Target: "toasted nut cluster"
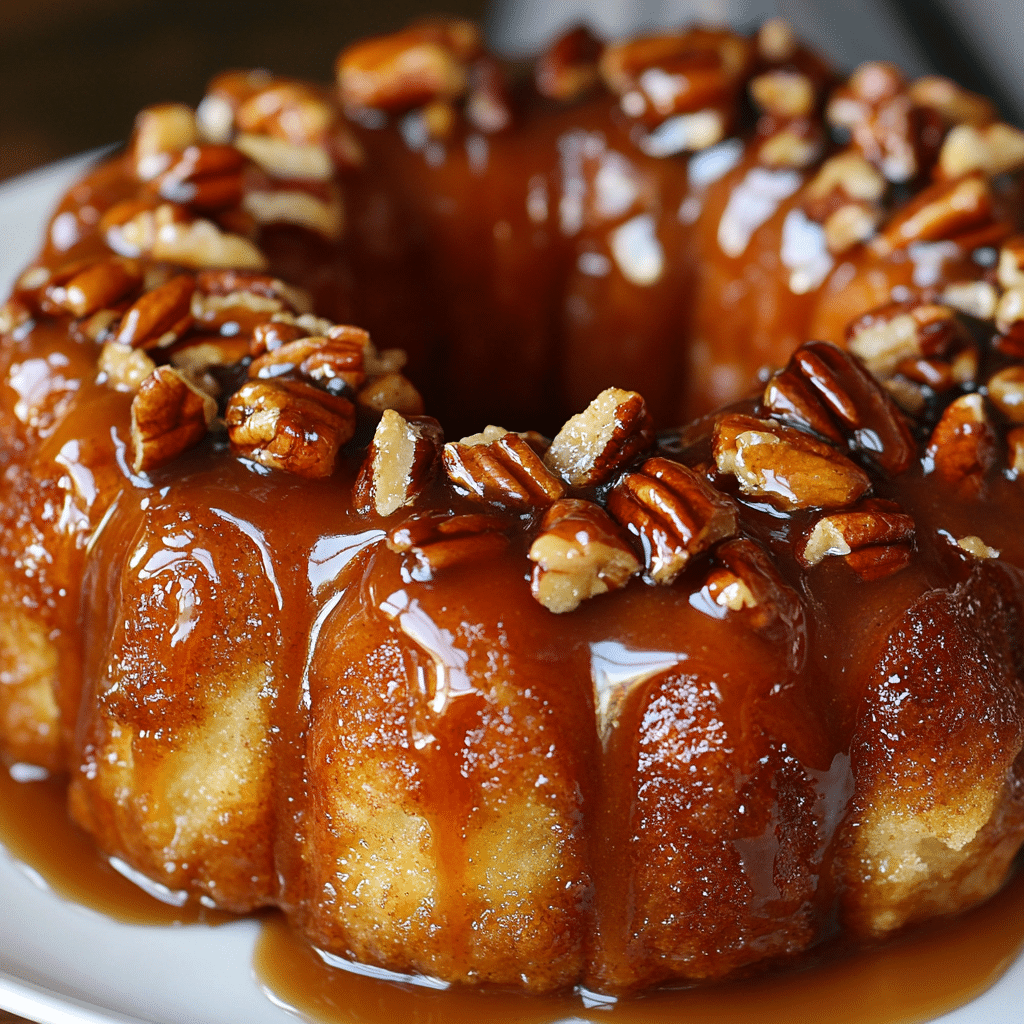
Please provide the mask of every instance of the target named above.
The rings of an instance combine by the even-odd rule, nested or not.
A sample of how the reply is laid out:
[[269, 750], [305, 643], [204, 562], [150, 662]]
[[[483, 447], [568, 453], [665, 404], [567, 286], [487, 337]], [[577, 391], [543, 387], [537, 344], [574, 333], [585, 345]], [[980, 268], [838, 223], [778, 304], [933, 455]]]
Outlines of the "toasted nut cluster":
[[976, 494], [982, 489], [985, 475], [994, 462], [996, 453], [996, 441], [995, 432], [988, 415], [983, 397], [977, 393], [960, 396], [948, 406], [933, 430], [925, 454], [925, 467], [946, 483], [965, 493]]
[[666, 585], [673, 583], [693, 556], [707, 549], [719, 541], [735, 535], [738, 529], [737, 510], [731, 499], [715, 490], [707, 481], [689, 467], [664, 458], [656, 457], [647, 460], [637, 472], [626, 473], [607, 495], [607, 507], [616, 520], [641, 541], [647, 574], [653, 582]]
[[531, 445], [522, 436], [491, 425], [485, 432], [444, 445], [443, 460], [449, 479], [471, 497], [511, 510], [521, 511], [548, 505], [565, 495], [566, 486], [561, 479], [550, 472]]
[[301, 381], [248, 381], [228, 401], [225, 417], [233, 452], [261, 465], [309, 478], [322, 478], [331, 475], [339, 448], [352, 437], [355, 427], [355, 412], [351, 402]]
[[862, 580], [876, 580], [893, 574], [909, 564], [913, 549], [915, 526], [913, 519], [892, 503], [870, 498], [857, 507], [818, 518], [797, 546], [797, 558], [806, 566], [815, 566], [828, 557], [840, 557]]
[[425, 491], [435, 478], [440, 458], [443, 433], [437, 421], [429, 417], [405, 418], [395, 410], [385, 409], [382, 415], [356, 481], [353, 494], [356, 507], [362, 511], [373, 510], [378, 516], [386, 517], [411, 504]]
[[535, 81], [539, 93], [551, 99], [568, 102], [580, 98], [596, 86], [600, 78], [599, 63], [603, 49], [602, 42], [585, 27], [578, 27], [567, 32], [553, 42], [538, 60], [535, 70]]
[[153, 208], [130, 201], [113, 206], [103, 217], [100, 225], [107, 243], [114, 251], [129, 257], [146, 256], [196, 269], [223, 267], [254, 270], [264, 270], [267, 261], [254, 243], [240, 235], [222, 231], [213, 221], [194, 217], [183, 207], [168, 202]]
[[924, 189], [900, 209], [887, 223], [871, 245], [882, 255], [904, 248], [915, 242], [955, 239], [972, 231], [991, 226], [994, 222], [994, 210], [991, 190], [985, 178], [976, 173], [953, 181], [940, 181]]
[[142, 181], [150, 181], [157, 178], [169, 168], [177, 155], [200, 141], [199, 132], [194, 111], [185, 104], [162, 104], [144, 109], [137, 115], [130, 147], [131, 160], [136, 174]]
[[595, 486], [606, 482], [617, 472], [650, 448], [654, 437], [653, 421], [641, 394], [610, 387], [603, 392], [581, 413], [569, 419], [554, 438], [544, 458], [545, 464], [573, 487]]
[[831, 446], [801, 431], [788, 428], [778, 423], [740, 414], [727, 414], [717, 421], [714, 432], [713, 453], [719, 471], [736, 477], [742, 492], [753, 497], [765, 497], [787, 510], [818, 507], [829, 509], [851, 505], [868, 491], [871, 481], [862, 469]]
[[505, 551], [508, 546], [508, 538], [504, 531], [511, 525], [506, 517], [491, 513], [482, 513], [452, 516], [445, 513], [426, 513], [410, 519], [389, 533], [384, 542], [390, 550], [407, 556], [412, 563], [410, 574], [416, 580], [429, 581], [439, 572], [461, 563], [493, 557]]
[[618, 528], [600, 506], [588, 501], [562, 498], [549, 507], [542, 520], [540, 532], [531, 545], [528, 557], [535, 564], [531, 580], [531, 591], [536, 600], [554, 613], [572, 612], [582, 601], [621, 587], [640, 569], [640, 562]]
[[451, 101], [461, 96], [467, 88], [470, 62], [480, 55], [481, 43], [478, 29], [470, 22], [457, 19], [431, 19], [390, 35], [361, 41], [342, 52], [336, 64], [337, 79], [343, 101], [347, 106], [393, 111], [404, 110], [438, 101]]
[[868, 62], [856, 69], [846, 84], [835, 91], [827, 107], [827, 117], [833, 125], [848, 131], [855, 146], [891, 182], [911, 181], [931, 164], [940, 134], [941, 121], [934, 112], [915, 103], [900, 72], [895, 66], [882, 62]]
[[798, 426], [805, 427], [838, 444], [848, 444], [851, 449], [867, 456], [891, 474], [899, 473], [910, 467], [916, 449], [908, 427], [891, 398], [855, 360], [835, 347], [823, 342], [813, 342], [804, 345], [795, 353], [787, 367], [769, 380], [762, 403], [777, 417]]
[[170, 461], [203, 439], [216, 414], [216, 403], [211, 397], [193, 387], [179, 372], [168, 366], [156, 367], [140, 385], [131, 406], [132, 467], [135, 473], [146, 472]]

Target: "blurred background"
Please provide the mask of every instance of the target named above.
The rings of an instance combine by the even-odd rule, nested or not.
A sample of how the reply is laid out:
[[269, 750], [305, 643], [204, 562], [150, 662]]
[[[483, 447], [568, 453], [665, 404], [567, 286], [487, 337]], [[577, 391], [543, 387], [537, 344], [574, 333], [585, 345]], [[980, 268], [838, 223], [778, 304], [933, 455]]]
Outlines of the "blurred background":
[[279, 73], [329, 80], [337, 50], [360, 36], [393, 30], [414, 17], [439, 10], [484, 21], [494, 46], [511, 55], [530, 53], [566, 24], [586, 21], [603, 34], [614, 36], [650, 27], [695, 21], [751, 25], [777, 13], [789, 18], [806, 38], [844, 67], [874, 56], [897, 61], [914, 75], [930, 70], [952, 75], [969, 87], [993, 96], [1008, 119], [1024, 122], [1024, 0], [647, 0], [377, 0], [376, 4], [346, 0], [108, 0], [0, 0], [0, 180], [70, 154], [125, 138], [139, 107], [166, 99], [197, 103], [210, 76], [225, 68], [265, 66]]

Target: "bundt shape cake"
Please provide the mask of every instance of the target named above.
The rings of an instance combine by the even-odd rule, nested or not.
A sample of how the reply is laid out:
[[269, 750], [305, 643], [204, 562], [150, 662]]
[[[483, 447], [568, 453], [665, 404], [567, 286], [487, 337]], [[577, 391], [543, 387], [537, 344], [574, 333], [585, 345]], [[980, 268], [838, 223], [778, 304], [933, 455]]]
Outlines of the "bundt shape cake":
[[1022, 689], [1024, 394], [1024, 238], [1017, 236], [1024, 134], [997, 121], [989, 103], [940, 78], [906, 82], [892, 66], [867, 64], [843, 82], [776, 21], [751, 38], [704, 28], [605, 45], [581, 30], [559, 39], [525, 76], [511, 77], [461, 21], [433, 20], [343, 52], [335, 89], [243, 71], [217, 77], [197, 110], [172, 104], [142, 112], [130, 145], [71, 188], [51, 220], [44, 249], [4, 306], [0, 355], [0, 753], [70, 775], [70, 812], [104, 852], [167, 890], [238, 912], [277, 904], [312, 944], [333, 957], [461, 983], [626, 993], [664, 982], [720, 978], [785, 961], [841, 931], [862, 939], [969, 906], [997, 891], [1024, 836], [1024, 693]]

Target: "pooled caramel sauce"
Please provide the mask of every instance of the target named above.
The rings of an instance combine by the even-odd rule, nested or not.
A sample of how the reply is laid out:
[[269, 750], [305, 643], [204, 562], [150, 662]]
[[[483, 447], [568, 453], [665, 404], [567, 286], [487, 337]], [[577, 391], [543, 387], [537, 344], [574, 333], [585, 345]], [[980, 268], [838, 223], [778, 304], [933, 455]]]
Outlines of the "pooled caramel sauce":
[[[709, 987], [665, 991], [588, 1010], [579, 996], [526, 996], [505, 992], [478, 992], [389, 982], [328, 966], [278, 913], [266, 917], [255, 954], [256, 976], [275, 1001], [324, 1024], [471, 1024], [484, 1019], [491, 1024], [545, 1024], [566, 1018], [621, 1024], [676, 1024], [679, 1020], [698, 1019], [704, 1024], [752, 1024], [761, 1020], [768, 1005], [774, 1018], [790, 1024], [818, 1024], [827, 1005], [830, 1024], [908, 1024], [932, 1019], [969, 1002], [994, 984], [1024, 948], [1024, 872], [1018, 872], [995, 899], [955, 919], [934, 922], [875, 948], [850, 951], [833, 944], [814, 954], [814, 963], [804, 969]], [[159, 901], [112, 868], [86, 834], [71, 823], [66, 812], [64, 782], [52, 779], [17, 782], [4, 770], [0, 774], [0, 841], [14, 858], [36, 872], [55, 894], [127, 923], [158, 926], [223, 923], [233, 916], [208, 910], [193, 901], [179, 907]]]

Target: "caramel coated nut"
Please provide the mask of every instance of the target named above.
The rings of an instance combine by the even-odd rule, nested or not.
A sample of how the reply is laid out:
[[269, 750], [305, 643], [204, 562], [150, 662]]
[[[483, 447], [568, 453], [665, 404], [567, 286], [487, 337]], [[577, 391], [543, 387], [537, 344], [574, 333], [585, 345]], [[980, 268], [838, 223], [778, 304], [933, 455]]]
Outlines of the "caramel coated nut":
[[338, 450], [352, 437], [355, 427], [355, 412], [352, 403], [301, 381], [248, 381], [229, 400], [225, 415], [231, 445], [234, 452], [259, 464], [308, 478], [324, 478], [332, 474]]
[[600, 394], [584, 411], [570, 418], [558, 432], [544, 458], [545, 464], [573, 487], [595, 486], [607, 481], [634, 459], [649, 449], [654, 439], [653, 421], [641, 394], [610, 387]]
[[1000, 555], [1000, 551], [989, 546], [977, 535], [969, 535], [961, 538], [957, 538], [955, 542], [959, 548], [978, 559], [985, 559], [998, 558]]
[[254, 359], [250, 365], [248, 373], [249, 378], [272, 379], [294, 371], [303, 376], [316, 381], [340, 380], [353, 388], [361, 387], [366, 378], [364, 367], [364, 346], [360, 338], [307, 337], [287, 342]]
[[356, 400], [361, 407], [377, 414], [389, 409], [394, 410], [406, 416], [420, 416], [424, 410], [424, 403], [421, 395], [409, 379], [399, 372], [389, 372], [370, 378], [358, 392]]
[[944, 178], [953, 179], [975, 172], [980, 172], [990, 177], [1024, 168], [1024, 132], [1001, 122], [978, 127], [971, 124], [958, 124], [950, 130], [941, 147], [938, 163], [939, 172]]
[[1012, 479], [1018, 479], [1024, 471], [1024, 427], [1015, 427], [1007, 432], [1007, 470]]
[[862, 361], [874, 376], [884, 378], [893, 375], [904, 362], [921, 358], [948, 358], [972, 345], [953, 309], [936, 303], [919, 303], [911, 306], [896, 305], [869, 312], [849, 325], [848, 349]]
[[1012, 422], [1018, 424], [1024, 423], [1024, 366], [1014, 365], [999, 371], [990, 378], [987, 385], [987, 394], [992, 403]]
[[749, 88], [752, 99], [762, 111], [783, 119], [807, 117], [813, 112], [817, 98], [814, 84], [808, 76], [796, 71], [784, 69], [776, 69], [757, 76], [750, 81]]
[[[107, 243], [114, 251], [129, 257], [147, 256], [196, 269], [223, 267], [254, 270], [264, 270], [267, 261], [257, 247], [247, 238], [223, 231], [210, 220], [191, 218], [183, 208], [166, 202], [154, 209], [132, 210], [130, 205], [111, 208], [101, 223]], [[119, 213], [129, 214], [124, 221], [117, 218]]]
[[646, 572], [653, 582], [665, 585], [671, 584], [694, 556], [721, 540], [735, 535], [738, 528], [737, 509], [731, 499], [715, 490], [704, 478], [686, 466], [664, 458], [657, 457], [646, 460], [638, 472], [626, 473], [607, 495], [607, 507], [616, 520], [639, 539], [643, 548]]
[[803, 432], [785, 427], [777, 423], [739, 414], [727, 414], [716, 422], [713, 444], [714, 459], [720, 472], [735, 476], [743, 493], [756, 497], [767, 497], [786, 510], [817, 507], [829, 509], [851, 505], [869, 490], [870, 480], [863, 470], [831, 446]]
[[941, 302], [965, 314], [981, 320], [993, 320], [995, 316], [999, 295], [995, 287], [989, 281], [975, 281], [971, 282], [957, 282], [946, 286], [939, 297]]
[[440, 459], [443, 432], [437, 421], [429, 417], [405, 418], [396, 411], [388, 409], [383, 412], [354, 486], [353, 496], [357, 508], [363, 511], [372, 510], [384, 518], [412, 503], [433, 482]]
[[924, 464], [926, 471], [934, 472], [944, 482], [968, 493], [977, 493], [982, 487], [985, 475], [994, 461], [996, 452], [995, 433], [986, 411], [983, 397], [977, 393], [960, 396], [947, 407], [933, 431], [926, 450]]
[[993, 219], [992, 193], [984, 177], [975, 174], [950, 182], [940, 181], [923, 190], [886, 224], [873, 244], [881, 254], [909, 246], [912, 242], [953, 239], [971, 229], [990, 224]]
[[142, 349], [164, 348], [174, 344], [192, 325], [191, 303], [196, 283], [191, 275], [179, 275], [141, 296], [124, 314], [115, 340], [119, 344]]
[[450, 19], [425, 22], [391, 35], [364, 40], [343, 51], [336, 64], [337, 79], [343, 101], [348, 106], [396, 111], [423, 105], [438, 99], [451, 100], [463, 95], [468, 83], [468, 63], [478, 55], [481, 47], [479, 32], [470, 22]]
[[962, 88], [951, 79], [936, 75], [929, 75], [916, 80], [908, 87], [908, 93], [916, 105], [930, 109], [939, 115], [947, 125], [961, 124], [984, 125], [996, 120], [995, 106], [986, 98]]
[[560, 37], [542, 54], [535, 67], [535, 82], [539, 93], [551, 99], [567, 102], [579, 99], [599, 82], [599, 62], [604, 45], [588, 28], [581, 26], [567, 32]]
[[176, 370], [168, 366], [159, 366], [141, 384], [131, 404], [132, 466], [134, 473], [145, 472], [165, 464], [202, 439], [216, 416], [216, 402], [208, 395], [196, 389]]
[[893, 574], [908, 565], [912, 554], [915, 529], [914, 520], [891, 502], [868, 500], [859, 507], [819, 518], [797, 546], [797, 558], [806, 566], [815, 566], [828, 557], [840, 557], [863, 580], [874, 580]]
[[835, 346], [822, 342], [810, 342], [798, 349], [785, 369], [772, 377], [765, 390], [763, 404], [777, 418], [801, 427], [805, 427], [838, 444], [848, 444], [851, 449], [867, 456], [892, 475], [902, 472], [912, 464], [916, 447], [907, 425], [892, 399], [860, 364]]
[[65, 311], [79, 318], [88, 316], [125, 298], [137, 289], [142, 281], [142, 276], [135, 264], [119, 259], [100, 259], [92, 262], [67, 279], [68, 270], [56, 272], [43, 293], [42, 309], [49, 311]]
[[345, 209], [338, 189], [331, 184], [326, 196], [316, 195], [305, 189], [280, 187], [248, 188], [242, 198], [242, 209], [259, 224], [292, 224], [315, 232], [330, 240], [337, 240], [343, 235], [345, 223]]
[[771, 18], [764, 22], [757, 34], [757, 49], [760, 56], [768, 62], [779, 63], [790, 60], [797, 53], [798, 43], [796, 35], [789, 22], [781, 18]]
[[481, 434], [463, 438], [461, 442], [451, 442], [444, 445], [443, 460], [449, 479], [472, 497], [513, 511], [524, 511], [549, 505], [565, 495], [566, 485], [546, 467], [529, 443], [520, 435], [491, 426]]
[[429, 581], [439, 572], [461, 563], [486, 559], [503, 553], [508, 548], [508, 538], [504, 532], [509, 527], [509, 520], [503, 516], [484, 513], [452, 516], [442, 512], [434, 512], [415, 516], [392, 531], [385, 539], [386, 546], [394, 552], [407, 555], [412, 562], [411, 576], [418, 581]]
[[153, 372], [157, 367], [145, 352], [114, 342], [107, 342], [101, 349], [98, 361], [98, 367], [103, 381], [116, 390], [135, 394], [142, 384]]
[[136, 117], [130, 152], [136, 175], [143, 181], [152, 181], [169, 168], [177, 154], [200, 141], [195, 112], [187, 105], [174, 103], [158, 105], [143, 109]]
[[177, 369], [196, 387], [214, 397], [219, 396], [222, 390], [220, 382], [211, 370], [235, 366], [248, 355], [249, 342], [244, 338], [228, 338], [213, 336], [192, 336], [169, 351], [170, 364]]
[[541, 522], [541, 531], [531, 546], [528, 556], [535, 565], [531, 579], [531, 591], [535, 599], [551, 611], [559, 614], [575, 610], [582, 601], [622, 587], [642, 566], [619, 529], [599, 506], [591, 502], [575, 499], [560, 499], [548, 509]]
[[193, 145], [185, 149], [158, 178], [158, 188], [161, 198], [200, 211], [214, 211], [238, 204], [242, 195], [242, 170], [245, 164], [244, 156], [233, 146], [211, 145]]

